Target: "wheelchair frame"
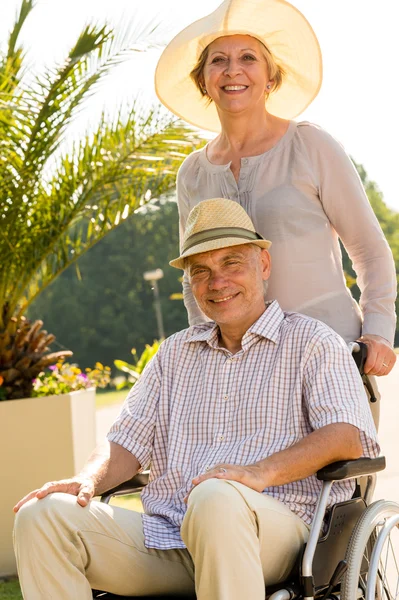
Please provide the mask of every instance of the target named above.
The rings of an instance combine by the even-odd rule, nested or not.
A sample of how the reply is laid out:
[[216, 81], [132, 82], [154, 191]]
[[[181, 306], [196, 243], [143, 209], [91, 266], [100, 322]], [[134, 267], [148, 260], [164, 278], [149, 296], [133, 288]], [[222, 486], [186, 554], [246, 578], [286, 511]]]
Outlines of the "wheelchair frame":
[[[288, 600], [301, 599], [305, 600], [328, 599], [355, 600], [360, 597], [366, 600], [374, 600], [378, 598], [393, 600], [397, 598], [398, 590], [395, 595], [376, 596], [371, 587], [375, 590], [378, 583], [378, 561], [383, 545], [393, 528], [399, 526], [399, 504], [382, 500], [369, 505], [375, 487], [376, 473], [385, 468], [385, 458], [381, 456], [375, 459], [363, 458], [355, 460], [336, 462], [318, 471], [317, 478], [323, 482], [308, 540], [302, 557], [299, 562], [299, 577], [294, 575], [287, 581], [271, 586], [267, 593], [268, 600]], [[331, 510], [326, 534], [321, 536], [330, 492], [334, 481], [357, 478], [365, 476], [369, 479], [364, 498], [359, 497], [334, 505]], [[369, 529], [384, 519], [388, 519], [374, 543], [366, 589], [359, 588], [358, 581], [361, 572], [367, 570], [363, 564], [364, 547], [353, 557], [353, 540], [358, 537], [358, 531], [364, 538], [364, 531]], [[140, 492], [148, 483], [149, 471], [137, 475], [130, 480], [107, 492], [101, 498], [102, 502], [109, 503], [112, 497]], [[100, 593], [95, 598], [120, 600], [123, 597]]]

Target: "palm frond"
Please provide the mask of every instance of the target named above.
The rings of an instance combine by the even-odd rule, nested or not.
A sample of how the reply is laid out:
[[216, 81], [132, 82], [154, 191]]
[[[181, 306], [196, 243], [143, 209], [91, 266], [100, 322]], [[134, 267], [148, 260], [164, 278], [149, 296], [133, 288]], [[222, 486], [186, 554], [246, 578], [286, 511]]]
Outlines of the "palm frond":
[[35, 3], [34, 0], [22, 0], [22, 2], [13, 27], [10, 33], [8, 41], [7, 53], [3, 56], [0, 55], [0, 93], [11, 93], [17, 86], [24, 72], [23, 67], [24, 52], [22, 47], [17, 45], [19, 36], [22, 28], [27, 18], [34, 7]]
[[[12, 307], [20, 306], [22, 310], [62, 271], [136, 210], [147, 202], [164, 194], [174, 187], [177, 170], [186, 155], [204, 142], [183, 124], [174, 119], [163, 116], [156, 110], [141, 112], [135, 104], [125, 119], [119, 114], [113, 124], [104, 113], [97, 131], [82, 142], [75, 144], [71, 151], [60, 158], [56, 171], [49, 182], [40, 190], [34, 203], [30, 203], [29, 220], [24, 225], [24, 246], [17, 245], [21, 230], [8, 238], [8, 248], [3, 244], [4, 268], [11, 267], [5, 279], [13, 282], [8, 291], [8, 301]], [[29, 246], [25, 244], [29, 230]]]
[[[106, 25], [87, 25], [71, 49], [65, 62], [56, 68], [47, 68], [42, 74], [29, 78], [29, 82], [19, 81], [13, 88], [0, 90], [0, 252], [2, 267], [0, 273], [0, 304], [7, 307], [0, 322], [0, 328], [15, 315], [20, 315], [39, 293], [66, 268], [122, 221], [147, 202], [168, 192], [174, 185], [177, 170], [185, 156], [203, 142], [198, 135], [178, 121], [162, 114], [159, 109], [144, 110], [136, 101], [129, 110], [121, 108], [115, 119], [103, 113], [97, 128], [63, 152], [60, 146], [69, 124], [107, 74], [134, 52], [156, 43], [157, 23], [151, 22], [120, 30], [117, 35]], [[34, 4], [33, 0], [22, 0], [20, 15], [9, 42], [9, 54], [18, 52], [17, 40], [20, 29]]]
[[21, 0], [20, 10], [8, 41], [7, 55], [0, 57], [0, 367], [6, 398], [28, 397], [32, 390], [32, 376], [60, 355], [66, 356], [71, 352], [51, 353], [49, 346], [55, 337], [40, 329], [42, 322], [29, 323], [23, 313], [36, 296], [64, 270], [104, 236], [141, 206], [166, 193], [173, 187], [177, 170], [184, 157], [203, 142], [196, 134], [178, 122], [162, 115], [158, 109], [144, 110], [136, 103], [127, 111], [121, 109], [114, 120], [104, 113], [96, 129], [64, 150], [61, 145], [70, 124], [107, 74], [132, 54], [156, 43], [154, 35], [158, 25], [153, 22], [122, 30], [117, 34], [106, 25], [87, 25], [71, 49], [64, 63], [54, 68], [46, 68], [44, 73], [24, 78], [24, 52], [18, 41], [21, 29], [34, 4], [34, 0]]
[[[126, 40], [126, 35], [115, 37], [112, 31], [106, 26], [87, 25], [70, 52], [67, 61], [57, 69], [47, 69], [45, 73], [35, 78], [29, 86], [16, 90], [10, 98], [5, 94], [0, 95], [0, 139], [4, 140], [0, 160], [0, 169], [4, 166], [4, 175], [0, 181], [0, 186], [7, 184], [9, 179], [15, 179], [14, 173], [18, 173], [20, 196], [30, 194], [40, 179], [47, 162], [57, 149], [70, 122], [76, 115], [79, 108], [96, 90], [98, 84], [111, 69], [122, 62], [132, 52], [137, 51], [137, 47], [127, 48], [119, 45]], [[138, 29], [136, 35], [142, 35], [142, 29]], [[131, 34], [129, 40], [133, 43]]]

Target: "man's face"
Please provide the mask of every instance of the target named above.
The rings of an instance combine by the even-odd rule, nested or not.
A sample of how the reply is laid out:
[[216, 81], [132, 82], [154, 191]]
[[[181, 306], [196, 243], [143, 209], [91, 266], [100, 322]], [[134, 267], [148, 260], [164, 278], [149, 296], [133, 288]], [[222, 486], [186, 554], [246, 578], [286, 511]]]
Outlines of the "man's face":
[[220, 325], [241, 324], [247, 328], [258, 319], [265, 309], [264, 292], [263, 282], [268, 279], [270, 272], [270, 256], [267, 251], [251, 244], [247, 244], [220, 249], [195, 255], [188, 258], [187, 271], [194, 296], [199, 306], [206, 315]]

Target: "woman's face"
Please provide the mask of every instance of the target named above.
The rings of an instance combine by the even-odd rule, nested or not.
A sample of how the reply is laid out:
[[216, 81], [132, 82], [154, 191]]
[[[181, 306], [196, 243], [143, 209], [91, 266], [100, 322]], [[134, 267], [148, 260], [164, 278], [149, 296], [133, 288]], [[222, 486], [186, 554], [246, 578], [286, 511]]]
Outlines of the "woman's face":
[[208, 54], [203, 73], [204, 79], [204, 86], [208, 95], [215, 103], [219, 110], [235, 114], [250, 109], [251, 111], [258, 106], [264, 111], [266, 86], [273, 83], [269, 81], [267, 64], [262, 51], [261, 43], [253, 37], [245, 35], [235, 35], [219, 38], [210, 44]]

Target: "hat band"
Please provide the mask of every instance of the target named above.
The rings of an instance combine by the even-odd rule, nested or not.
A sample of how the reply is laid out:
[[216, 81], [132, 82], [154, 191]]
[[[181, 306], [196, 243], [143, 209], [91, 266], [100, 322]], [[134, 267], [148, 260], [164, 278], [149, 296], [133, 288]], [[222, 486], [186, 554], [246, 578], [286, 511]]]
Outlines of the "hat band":
[[201, 244], [205, 242], [228, 237], [242, 238], [248, 240], [263, 240], [264, 238], [256, 232], [242, 228], [221, 227], [218, 228], [207, 230], [191, 235], [186, 241], [183, 248], [182, 253], [183, 254], [194, 246]]

